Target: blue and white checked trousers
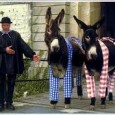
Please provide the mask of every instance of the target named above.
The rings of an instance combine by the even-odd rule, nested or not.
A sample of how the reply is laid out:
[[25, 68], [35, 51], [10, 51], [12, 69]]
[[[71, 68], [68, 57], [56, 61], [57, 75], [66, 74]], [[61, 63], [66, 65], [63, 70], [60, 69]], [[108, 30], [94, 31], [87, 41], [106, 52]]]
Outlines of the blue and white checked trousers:
[[[77, 72], [75, 76], [76, 76], [76, 86], [78, 86], [82, 85], [82, 67], [81, 67], [77, 69]], [[82, 49], [82, 44], [81, 40], [77, 39], [76, 38], [71, 36], [72, 37], [67, 38], [71, 41], [71, 40], [75, 40], [73, 41], [80, 46]], [[77, 61], [77, 60], [76, 59], [76, 61]]]
[[[63, 84], [64, 88], [63, 86], [64, 90], [64, 98], [71, 98], [72, 94], [72, 55], [73, 51], [72, 46], [67, 40], [65, 40], [67, 45], [68, 53], [68, 64], [67, 69], [65, 73], [65, 75], [63, 80]], [[49, 75], [50, 87], [49, 94], [50, 92], [49, 96], [50, 95], [49, 99], [50, 97], [50, 101], [58, 101], [59, 97], [59, 77], [54, 76], [50, 65], [49, 67]]]

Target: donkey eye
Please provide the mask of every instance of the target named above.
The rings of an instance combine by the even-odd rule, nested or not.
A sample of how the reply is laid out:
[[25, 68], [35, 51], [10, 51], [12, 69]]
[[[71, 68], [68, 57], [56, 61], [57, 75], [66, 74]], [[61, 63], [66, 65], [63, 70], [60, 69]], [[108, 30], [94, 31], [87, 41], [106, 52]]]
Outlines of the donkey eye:
[[85, 37], [88, 39], [90, 39], [90, 37], [88, 36]]
[[48, 29], [47, 32], [49, 34], [51, 34], [52, 33], [50, 29]]
[[85, 39], [89, 44], [90, 41], [90, 37], [88, 36], [86, 36]]

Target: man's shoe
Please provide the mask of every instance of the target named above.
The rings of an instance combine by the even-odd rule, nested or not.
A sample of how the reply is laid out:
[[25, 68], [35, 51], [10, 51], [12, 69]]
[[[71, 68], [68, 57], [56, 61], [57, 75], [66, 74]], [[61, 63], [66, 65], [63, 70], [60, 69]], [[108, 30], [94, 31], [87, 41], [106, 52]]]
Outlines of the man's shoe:
[[12, 104], [6, 104], [6, 109], [13, 110], [15, 110], [15, 106]]
[[2, 105], [0, 105], [0, 111], [3, 111], [4, 110], [4, 106]]

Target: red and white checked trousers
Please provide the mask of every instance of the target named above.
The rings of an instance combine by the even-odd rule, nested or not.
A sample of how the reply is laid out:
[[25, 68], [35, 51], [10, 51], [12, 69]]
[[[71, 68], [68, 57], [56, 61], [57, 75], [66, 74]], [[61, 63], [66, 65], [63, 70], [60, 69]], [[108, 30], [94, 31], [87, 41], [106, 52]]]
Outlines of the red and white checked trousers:
[[[101, 74], [100, 78], [99, 87], [99, 95], [101, 98], [105, 97], [106, 87], [107, 87], [108, 75], [108, 61], [109, 53], [108, 49], [105, 45], [104, 43], [99, 40], [98, 40], [102, 50], [103, 60], [103, 65]], [[96, 97], [96, 92], [95, 81], [94, 76], [90, 76], [88, 72], [86, 65], [84, 68], [85, 70], [86, 80], [87, 88], [87, 92], [88, 98]]]
[[108, 92], [111, 93], [113, 92], [115, 80], [115, 70], [113, 74], [114, 75], [109, 76], [108, 81]]

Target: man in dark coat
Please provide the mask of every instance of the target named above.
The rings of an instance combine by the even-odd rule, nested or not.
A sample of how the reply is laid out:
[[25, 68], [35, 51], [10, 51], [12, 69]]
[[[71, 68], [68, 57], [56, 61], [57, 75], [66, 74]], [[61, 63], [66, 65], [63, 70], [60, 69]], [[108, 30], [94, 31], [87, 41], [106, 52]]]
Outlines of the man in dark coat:
[[[10, 30], [11, 23], [12, 23], [9, 17], [3, 17], [1, 21], [2, 31], [0, 31], [0, 111], [4, 110], [4, 104], [6, 101], [6, 108], [12, 110], [16, 109], [15, 108], [13, 104], [13, 99], [12, 101], [13, 96], [14, 88], [16, 77], [17, 74], [22, 74], [24, 69], [23, 54], [27, 57], [28, 57], [34, 60], [35, 61], [39, 61], [39, 57], [33, 51], [24, 41], [21, 37], [19, 33], [13, 30]], [[5, 86], [6, 76], [8, 80], [8, 87], [6, 92], [6, 96], [5, 98], [4, 92], [6, 89], [5, 90]]]

